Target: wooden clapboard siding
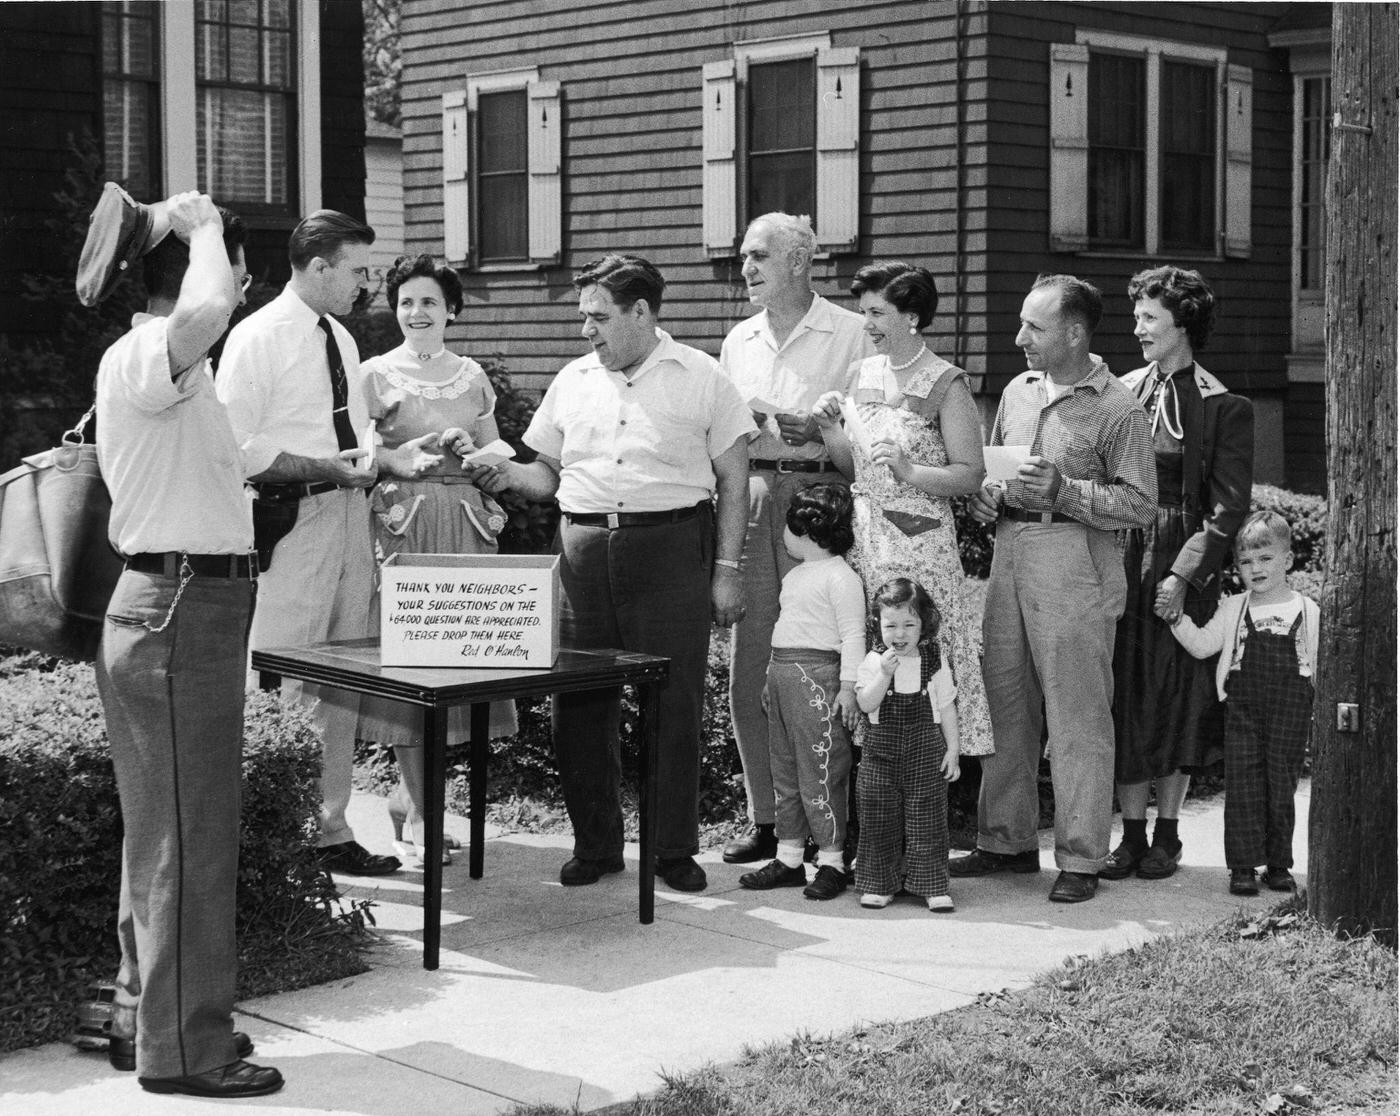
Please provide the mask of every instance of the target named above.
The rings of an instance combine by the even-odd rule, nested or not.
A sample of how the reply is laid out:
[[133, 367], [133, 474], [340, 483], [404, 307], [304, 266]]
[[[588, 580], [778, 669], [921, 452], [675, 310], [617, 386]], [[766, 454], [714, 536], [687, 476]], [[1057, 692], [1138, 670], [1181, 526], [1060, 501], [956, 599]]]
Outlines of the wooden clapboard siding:
[[[1096, 337], [1096, 348], [1117, 372], [1140, 365], [1140, 351], [1134, 342], [1126, 282], [1134, 271], [1161, 261], [1199, 268], [1215, 288], [1221, 308], [1216, 331], [1202, 360], [1233, 389], [1249, 392], [1282, 392], [1286, 381], [1284, 357], [1289, 347], [1289, 288], [1291, 141], [1291, 84], [1264, 38], [1282, 10], [1282, 5], [1024, 3], [992, 6], [992, 61], [988, 105], [995, 139], [989, 147], [988, 189], [1001, 203], [987, 208], [988, 261], [999, 297], [989, 308], [985, 328], [990, 340], [989, 385], [998, 388], [1024, 365], [1012, 344], [1020, 302], [1035, 274], [1043, 270], [1068, 271], [1096, 283], [1105, 293], [1105, 316]], [[1228, 46], [1230, 63], [1249, 66], [1254, 75], [1254, 148], [1252, 194], [1252, 255], [1247, 261], [1171, 254], [1156, 261], [1133, 255], [1077, 255], [1048, 252], [1048, 51], [1051, 42], [1072, 42], [1079, 27], [1169, 40]]]
[[[466, 74], [535, 66], [542, 80], [561, 82], [563, 108], [564, 246], [560, 265], [537, 271], [486, 270], [463, 273], [471, 308], [453, 342], [466, 349], [501, 353], [524, 386], [542, 390], [555, 370], [581, 351], [569, 278], [581, 264], [610, 249], [632, 250], [653, 258], [669, 279], [664, 320], [681, 339], [715, 353], [728, 327], [749, 313], [734, 259], [707, 260], [700, 248], [700, 73], [703, 63], [730, 58], [734, 41], [829, 31], [832, 46], [857, 46], [861, 54], [860, 204], [857, 253], [817, 261], [813, 286], [843, 302], [851, 275], [865, 261], [898, 257], [925, 264], [938, 275], [941, 300], [929, 341], [982, 377], [983, 389], [995, 394], [1024, 364], [1014, 345], [1020, 303], [1035, 275], [1046, 270], [1078, 273], [1104, 289], [1107, 310], [1095, 344], [1117, 372], [1140, 364], [1125, 287], [1130, 274], [1157, 261], [1200, 267], [1222, 301], [1218, 329], [1203, 360], [1235, 390], [1281, 398], [1285, 389], [1284, 355], [1289, 347], [1291, 84], [1281, 57], [1265, 40], [1286, 5], [930, 2], [753, 0], [685, 5], [655, 0], [579, 12], [564, 0], [408, 0], [404, 15], [405, 236], [410, 245], [433, 251], [441, 242], [440, 97], [445, 90], [464, 88]], [[1228, 47], [1230, 63], [1249, 66], [1255, 85], [1250, 259], [1052, 254], [1048, 242], [1049, 44], [1074, 41], [1076, 27]], [[1291, 438], [1320, 447], [1320, 426], [1304, 417]]]
[[62, 189], [64, 172], [74, 163], [70, 140], [86, 133], [101, 141], [98, 38], [100, 7], [94, 4], [0, 3], [0, 118], [5, 121], [4, 142], [0, 144], [0, 330], [16, 342], [55, 331], [68, 307], [23, 298], [23, 276], [40, 272], [68, 275], [76, 271], [76, 259], [56, 259], [48, 223], [55, 215], [54, 193]]
[[[733, 41], [829, 31], [833, 46], [858, 46], [862, 52], [862, 115], [873, 123], [862, 134], [861, 261], [847, 256], [817, 263], [813, 283], [821, 293], [843, 300], [857, 263], [882, 254], [925, 257], [953, 199], [951, 177], [930, 206], [930, 183], [940, 150], [929, 141], [937, 125], [947, 132], [940, 145], [951, 149], [954, 113], [949, 106], [935, 122], [930, 95], [942, 36], [932, 33], [952, 4], [818, 4], [773, 0], [678, 9], [672, 2], [645, 2], [591, 11], [585, 19], [564, 3], [475, 3], [466, 8], [450, 0], [410, 2], [404, 14], [405, 226], [408, 245], [434, 251], [441, 239], [440, 94], [464, 86], [469, 57], [471, 73], [536, 66], [542, 80], [559, 80], [563, 87], [565, 208], [564, 262], [541, 272], [464, 271], [470, 309], [454, 342], [469, 351], [501, 352], [522, 385], [541, 390], [555, 370], [582, 351], [570, 277], [584, 262], [610, 250], [632, 250], [652, 258], [669, 280], [662, 322], [684, 341], [716, 354], [727, 329], [750, 312], [734, 260], [707, 260], [700, 248], [700, 104], [702, 63], [731, 57]], [[881, 137], [879, 147], [866, 147], [865, 135]]]

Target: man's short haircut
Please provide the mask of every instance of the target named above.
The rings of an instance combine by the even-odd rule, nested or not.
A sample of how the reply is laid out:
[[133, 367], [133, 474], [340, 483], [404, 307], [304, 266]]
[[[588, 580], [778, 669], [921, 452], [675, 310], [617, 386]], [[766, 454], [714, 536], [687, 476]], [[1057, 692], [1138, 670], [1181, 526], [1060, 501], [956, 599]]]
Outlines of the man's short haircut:
[[573, 286], [578, 292], [595, 285], [607, 291], [615, 305], [629, 310], [639, 300], [644, 300], [654, 315], [659, 313], [666, 282], [657, 268], [643, 257], [621, 254], [610, 254], [586, 264], [573, 280]]
[[1198, 271], [1166, 266], [1140, 271], [1128, 283], [1128, 294], [1134, 303], [1146, 299], [1157, 299], [1172, 315], [1174, 325], [1186, 330], [1188, 340], [1194, 350], [1205, 349], [1214, 324], [1215, 298], [1209, 285]]
[[850, 288], [851, 294], [857, 298], [867, 291], [879, 295], [902, 313], [915, 313], [917, 320], [917, 328], [923, 331], [931, 322], [938, 306], [938, 294], [933, 275], [928, 269], [911, 265], [902, 261], [880, 261], [860, 268], [855, 274]]
[[289, 238], [289, 259], [294, 270], [303, 271], [318, 257], [333, 263], [347, 244], [373, 245], [376, 235], [374, 230], [362, 221], [335, 210], [323, 209], [312, 213], [300, 221]]
[[[148, 297], [172, 299], [178, 298], [185, 273], [188, 268], [190, 255], [189, 245], [171, 232], [153, 249], [142, 258], [143, 277]], [[240, 217], [224, 207], [216, 206], [223, 223], [223, 240], [230, 264], [246, 242], [247, 230]]]
[[786, 515], [786, 525], [796, 537], [808, 537], [821, 548], [837, 556], [846, 554], [853, 545], [854, 535], [852, 525], [853, 501], [847, 485], [836, 483], [819, 483], [806, 486], [793, 492]]
[[1234, 544], [1235, 553], [1261, 548], [1276, 544], [1280, 544], [1291, 551], [1291, 526], [1284, 517], [1273, 511], [1261, 511], [1253, 513], [1247, 517], [1237, 533]]
[[414, 256], [403, 255], [397, 258], [385, 278], [389, 309], [396, 309], [399, 291], [404, 284], [414, 278], [427, 278], [435, 280], [442, 293], [444, 303], [449, 313], [455, 315], [461, 312], [464, 302], [464, 296], [460, 277], [455, 269], [438, 261], [431, 255], [422, 254]]
[[1053, 288], [1060, 292], [1060, 312], [1079, 320], [1090, 334], [1096, 330], [1102, 317], [1102, 294], [1092, 284], [1071, 275], [1043, 273], [1037, 277], [1032, 289]]
[[793, 215], [778, 211], [774, 211], [757, 217], [749, 223], [748, 230], [761, 223], [769, 225], [777, 234], [784, 249], [789, 252], [802, 252], [805, 267], [810, 268], [817, 250], [817, 238], [809, 215]]

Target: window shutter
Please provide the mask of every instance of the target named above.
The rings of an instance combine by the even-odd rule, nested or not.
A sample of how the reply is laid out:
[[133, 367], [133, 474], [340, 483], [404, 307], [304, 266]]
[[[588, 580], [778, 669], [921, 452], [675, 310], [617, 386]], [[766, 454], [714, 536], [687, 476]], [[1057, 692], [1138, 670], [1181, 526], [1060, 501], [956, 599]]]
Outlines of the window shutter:
[[442, 94], [443, 236], [443, 250], [449, 264], [464, 264], [468, 262], [470, 247], [468, 160], [469, 156], [467, 104], [465, 91], [454, 91]]
[[558, 81], [529, 83], [528, 88], [528, 159], [529, 253], [532, 260], [558, 262], [562, 254], [562, 228], [560, 87]]
[[1224, 183], [1225, 192], [1223, 249], [1225, 256], [1247, 258], [1251, 253], [1252, 229], [1252, 70], [1246, 66], [1231, 65], [1226, 69], [1225, 138], [1226, 157]]
[[816, 165], [817, 229], [819, 248], [830, 251], [853, 251], [857, 245], [859, 222], [859, 168], [858, 164], [860, 109], [859, 52], [857, 48], [831, 48], [817, 51], [817, 140]]
[[733, 255], [737, 236], [736, 155], [735, 131], [736, 119], [736, 88], [734, 60], [704, 63], [702, 102], [702, 239], [704, 248], [711, 255]]
[[1049, 170], [1050, 250], [1061, 252], [1084, 251], [1088, 246], [1088, 114], [1087, 109], [1089, 48], [1078, 44], [1052, 44], [1050, 48], [1050, 166]]

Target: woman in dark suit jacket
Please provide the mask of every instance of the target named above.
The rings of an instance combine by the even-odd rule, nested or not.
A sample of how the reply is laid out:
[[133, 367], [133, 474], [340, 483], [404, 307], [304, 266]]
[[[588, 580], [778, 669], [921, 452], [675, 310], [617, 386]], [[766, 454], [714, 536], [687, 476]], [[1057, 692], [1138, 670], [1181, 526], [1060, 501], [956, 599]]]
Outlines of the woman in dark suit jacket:
[[[1176, 824], [1193, 770], [1219, 757], [1224, 722], [1213, 682], [1214, 662], [1194, 660], [1175, 640], [1169, 628], [1184, 613], [1200, 624], [1213, 615], [1220, 595], [1222, 566], [1250, 503], [1254, 446], [1253, 411], [1249, 401], [1232, 393], [1195, 361], [1195, 352], [1205, 346], [1214, 320], [1215, 296], [1199, 272], [1163, 266], [1135, 274], [1127, 290], [1134, 303], [1135, 335], [1149, 364], [1121, 378], [1150, 415], [1157, 464], [1159, 507], [1154, 525], [1122, 533], [1129, 599], [1116, 633], [1115, 664], [1116, 781], [1124, 828], [1123, 838], [1099, 874], [1113, 880], [1135, 872], [1142, 878], [1161, 879], [1173, 874], [1182, 856]], [[1157, 818], [1150, 847], [1146, 835], [1147, 804], [1152, 781], [1156, 782]]]

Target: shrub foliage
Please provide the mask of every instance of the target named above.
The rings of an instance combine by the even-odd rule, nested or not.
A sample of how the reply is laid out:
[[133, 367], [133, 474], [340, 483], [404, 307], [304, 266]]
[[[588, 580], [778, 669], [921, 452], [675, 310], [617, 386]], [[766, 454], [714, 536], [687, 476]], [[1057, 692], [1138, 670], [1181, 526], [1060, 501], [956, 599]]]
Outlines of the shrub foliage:
[[[0, 661], [0, 959], [0, 1051], [66, 1038], [73, 1024], [74, 1006], [88, 980], [113, 976], [118, 958], [115, 930], [121, 869], [122, 827], [117, 792], [92, 668], [27, 654]], [[312, 852], [318, 821], [321, 748], [316, 732], [300, 707], [282, 705], [273, 694], [250, 695], [245, 726], [237, 915], [240, 959], [239, 996], [247, 997], [324, 981], [364, 971], [361, 953], [369, 945], [365, 904], [340, 905], [332, 881], [314, 862]]]

